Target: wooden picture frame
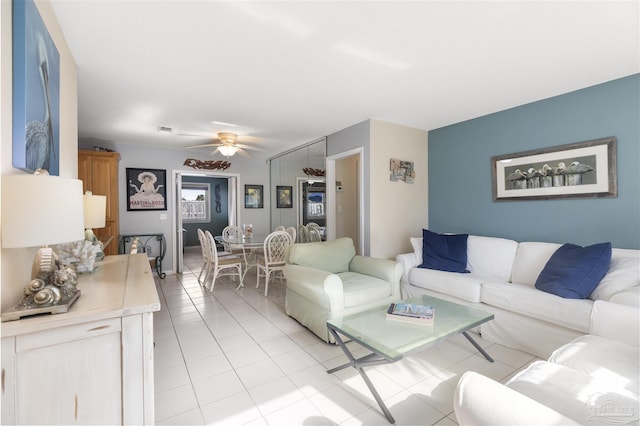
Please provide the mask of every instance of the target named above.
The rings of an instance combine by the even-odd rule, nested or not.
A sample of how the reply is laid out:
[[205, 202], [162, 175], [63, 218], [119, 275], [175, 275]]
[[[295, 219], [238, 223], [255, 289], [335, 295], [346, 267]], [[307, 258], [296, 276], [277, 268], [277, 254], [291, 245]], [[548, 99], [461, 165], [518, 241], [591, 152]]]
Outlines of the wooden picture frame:
[[263, 185], [245, 185], [245, 208], [263, 208]]
[[559, 198], [582, 198], [617, 197], [616, 150], [616, 137], [609, 137], [589, 141], [492, 157], [491, 161], [493, 201], [550, 199]]
[[277, 204], [277, 208], [293, 208], [293, 186], [277, 186], [276, 188]]
[[126, 168], [127, 211], [167, 210], [166, 195], [166, 170], [159, 169], [137, 168]]

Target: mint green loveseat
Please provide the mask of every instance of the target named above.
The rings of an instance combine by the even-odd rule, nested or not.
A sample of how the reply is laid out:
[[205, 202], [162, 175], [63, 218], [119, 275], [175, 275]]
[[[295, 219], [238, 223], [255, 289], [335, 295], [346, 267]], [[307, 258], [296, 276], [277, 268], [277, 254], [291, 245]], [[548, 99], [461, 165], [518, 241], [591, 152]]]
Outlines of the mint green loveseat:
[[290, 247], [284, 272], [287, 282], [286, 286], [285, 307], [287, 313], [309, 329], [326, 342], [335, 343], [333, 337], [329, 335], [326, 324], [327, 320], [387, 304], [400, 300], [400, 279], [402, 275], [402, 265], [396, 261], [356, 255], [353, 241], [349, 238], [340, 238], [335, 240], [315, 243], [294, 244]]

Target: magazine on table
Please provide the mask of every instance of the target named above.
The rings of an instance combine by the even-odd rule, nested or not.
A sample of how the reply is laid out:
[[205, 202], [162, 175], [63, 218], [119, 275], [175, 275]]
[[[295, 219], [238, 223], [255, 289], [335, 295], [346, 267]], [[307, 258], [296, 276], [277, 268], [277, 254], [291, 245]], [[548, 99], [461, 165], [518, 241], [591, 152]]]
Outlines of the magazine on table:
[[392, 303], [388, 308], [386, 316], [387, 319], [424, 324], [432, 324], [434, 317], [434, 309], [432, 305], [427, 305], [404, 303]]

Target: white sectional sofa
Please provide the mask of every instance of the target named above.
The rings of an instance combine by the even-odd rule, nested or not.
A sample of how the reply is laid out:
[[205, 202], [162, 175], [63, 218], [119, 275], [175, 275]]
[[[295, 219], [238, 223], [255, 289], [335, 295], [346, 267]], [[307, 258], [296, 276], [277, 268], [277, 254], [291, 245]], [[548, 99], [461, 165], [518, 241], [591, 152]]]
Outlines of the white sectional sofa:
[[588, 299], [568, 299], [539, 290], [535, 287], [536, 279], [553, 253], [559, 248], [561, 244], [538, 242], [521, 242], [500, 238], [469, 235], [467, 242], [467, 268], [470, 273], [460, 273], [418, 268], [422, 261], [422, 238], [410, 238], [415, 252], [398, 255], [395, 260], [403, 264], [404, 270], [401, 281], [403, 297], [420, 294], [426, 294], [479, 308], [494, 313], [495, 319], [480, 326], [480, 331], [484, 339], [528, 352], [544, 359], [548, 358], [554, 350], [578, 337], [589, 333], [594, 300], [602, 300], [618, 304], [640, 306], [640, 250], [612, 249], [611, 262], [607, 273]]
[[464, 373], [459, 382], [454, 395], [455, 414], [460, 425], [601, 425], [612, 424], [638, 425], [640, 403], [638, 398], [640, 374], [639, 329], [638, 309], [599, 300], [594, 303], [591, 319], [590, 334], [579, 337], [555, 350], [548, 361], [535, 361], [503, 385], [472, 371]]

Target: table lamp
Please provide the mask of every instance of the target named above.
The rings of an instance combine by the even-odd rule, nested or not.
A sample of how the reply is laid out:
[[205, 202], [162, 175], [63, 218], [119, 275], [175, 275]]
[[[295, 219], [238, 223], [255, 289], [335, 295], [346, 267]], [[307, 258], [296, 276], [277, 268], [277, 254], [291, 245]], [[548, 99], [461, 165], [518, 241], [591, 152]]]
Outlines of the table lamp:
[[80, 292], [76, 288], [77, 281], [72, 271], [65, 267], [61, 268], [56, 262], [56, 256], [50, 245], [80, 240], [84, 239], [84, 229], [82, 184], [80, 180], [49, 175], [45, 170], [37, 170], [34, 175], [24, 174], [2, 176], [1, 210], [2, 224], [2, 248], [22, 248], [42, 246], [36, 254], [32, 268], [31, 281], [25, 287], [25, 297], [14, 309], [2, 314], [2, 320], [17, 319], [23, 316], [46, 312], [55, 313], [65, 312], [78, 297]]

